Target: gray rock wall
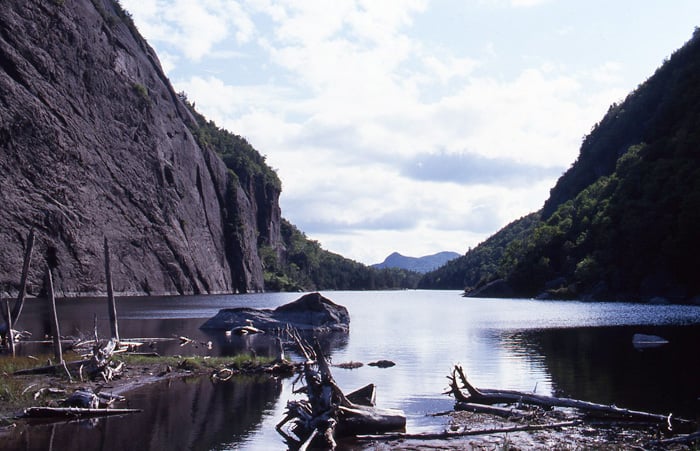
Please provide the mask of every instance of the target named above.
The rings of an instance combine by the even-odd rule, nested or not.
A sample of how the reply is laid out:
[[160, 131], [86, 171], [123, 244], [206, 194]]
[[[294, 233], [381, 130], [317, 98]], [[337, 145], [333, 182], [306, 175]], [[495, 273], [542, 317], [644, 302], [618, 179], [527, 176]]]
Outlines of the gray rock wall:
[[[111, 242], [114, 291], [133, 294], [202, 293], [262, 290], [262, 266], [256, 249], [259, 236], [270, 244], [279, 242], [279, 192], [257, 193], [254, 182], [244, 187], [228, 174], [225, 164], [209, 149], [199, 148], [188, 129], [196, 123], [165, 77], [155, 54], [111, 0], [5, 0], [0, 11], [0, 289], [11, 292], [19, 281], [24, 242], [30, 228], [36, 228], [37, 240], [29, 292], [38, 293], [48, 254], [57, 255], [54, 275], [59, 295], [85, 295], [105, 292], [102, 245], [105, 235]], [[235, 216], [240, 233], [233, 233], [228, 226]]]

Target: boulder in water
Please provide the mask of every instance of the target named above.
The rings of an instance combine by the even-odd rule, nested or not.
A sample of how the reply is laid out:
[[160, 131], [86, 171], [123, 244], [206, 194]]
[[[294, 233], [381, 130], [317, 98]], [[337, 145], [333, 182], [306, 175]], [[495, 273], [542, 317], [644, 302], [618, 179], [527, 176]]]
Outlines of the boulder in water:
[[217, 315], [210, 319], [201, 326], [201, 329], [228, 330], [253, 324], [256, 328], [266, 331], [285, 328], [289, 326], [302, 331], [331, 332], [348, 332], [350, 319], [347, 309], [343, 306], [336, 304], [319, 293], [310, 293], [290, 303], [280, 306], [273, 310], [269, 309], [237, 308], [220, 310]]

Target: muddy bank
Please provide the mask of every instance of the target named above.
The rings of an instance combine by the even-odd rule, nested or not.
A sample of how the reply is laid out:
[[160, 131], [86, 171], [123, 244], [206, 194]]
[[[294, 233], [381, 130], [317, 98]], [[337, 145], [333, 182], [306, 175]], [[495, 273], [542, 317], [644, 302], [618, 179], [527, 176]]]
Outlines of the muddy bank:
[[[457, 437], [449, 439], [400, 439], [383, 441], [358, 441], [348, 444], [352, 449], [381, 451], [398, 450], [404, 451], [437, 449], [442, 450], [483, 450], [488, 449], [523, 450], [582, 449], [617, 450], [622, 449], [650, 449], [681, 450], [696, 449], [691, 446], [681, 445], [649, 446], [650, 443], [661, 438], [653, 429], [636, 429], [622, 426], [598, 427], [581, 425], [568, 427], [529, 431], [506, 432]], [[490, 415], [466, 412], [451, 412], [448, 430], [453, 433], [472, 431], [504, 429], [513, 429], [525, 424], [500, 419]]]
[[42, 374], [38, 375], [13, 375], [4, 370], [5, 397], [8, 402], [0, 403], [0, 419], [6, 426], [18, 421], [24, 421], [22, 414], [24, 409], [30, 407], [61, 407], [61, 401], [78, 389], [93, 392], [107, 393], [127, 398], [125, 402], [115, 402], [112, 407], [120, 407], [128, 402], [128, 396], [130, 392], [153, 384], [178, 378], [193, 377], [208, 377], [216, 381], [224, 381], [239, 375], [267, 375], [272, 377], [293, 375], [295, 368], [294, 364], [287, 361], [273, 361], [269, 358], [248, 357], [212, 358], [194, 356], [186, 357], [146, 357], [126, 355], [113, 359], [125, 363], [123, 372], [112, 380], [88, 379], [80, 380], [79, 376], [72, 374], [70, 381], [65, 373]]

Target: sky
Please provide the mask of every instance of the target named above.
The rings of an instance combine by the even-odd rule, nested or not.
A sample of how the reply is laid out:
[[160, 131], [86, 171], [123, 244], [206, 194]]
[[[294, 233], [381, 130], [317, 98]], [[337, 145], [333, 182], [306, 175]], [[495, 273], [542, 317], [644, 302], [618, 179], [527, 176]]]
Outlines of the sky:
[[672, 52], [683, 45], [700, 23], [700, 3], [696, 0], [278, 0], [119, 0], [156, 53], [176, 92], [184, 91], [198, 111], [224, 128], [247, 139], [279, 174], [283, 187], [280, 203], [282, 215], [325, 249], [366, 264], [379, 263], [392, 252], [418, 257], [444, 251], [466, 252], [512, 221], [541, 208], [556, 180], [575, 162], [583, 138], [614, 102], [619, 102], [655, 71]]

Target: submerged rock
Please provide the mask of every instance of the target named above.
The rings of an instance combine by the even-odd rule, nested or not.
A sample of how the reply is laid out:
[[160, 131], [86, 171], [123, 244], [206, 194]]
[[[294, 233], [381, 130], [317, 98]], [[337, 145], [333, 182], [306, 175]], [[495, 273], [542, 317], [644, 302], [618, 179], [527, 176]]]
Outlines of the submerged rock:
[[380, 368], [387, 368], [392, 367], [396, 365], [393, 361], [387, 360], [377, 360], [379, 361], [369, 363], [368, 365], [370, 366], [374, 366]]
[[319, 293], [310, 293], [290, 303], [281, 306], [274, 309], [237, 308], [220, 310], [218, 314], [203, 324], [201, 329], [211, 329], [228, 330], [252, 324], [257, 328], [266, 331], [284, 328], [288, 326], [303, 330], [348, 332], [350, 319], [347, 309], [343, 306], [336, 304]]

